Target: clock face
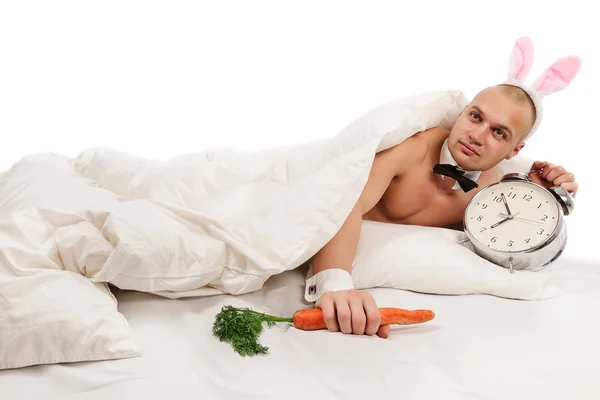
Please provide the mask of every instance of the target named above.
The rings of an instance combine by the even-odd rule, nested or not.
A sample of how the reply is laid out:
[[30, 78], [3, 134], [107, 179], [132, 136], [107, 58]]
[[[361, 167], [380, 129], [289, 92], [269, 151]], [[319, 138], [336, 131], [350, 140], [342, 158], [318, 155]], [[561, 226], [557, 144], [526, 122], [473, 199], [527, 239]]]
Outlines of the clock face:
[[549, 192], [533, 184], [519, 181], [510, 181], [497, 184], [483, 190], [474, 197], [465, 215], [465, 224], [476, 240], [492, 249], [504, 252], [520, 252], [536, 246], [546, 240], [554, 231], [559, 220], [559, 211], [557, 203]]

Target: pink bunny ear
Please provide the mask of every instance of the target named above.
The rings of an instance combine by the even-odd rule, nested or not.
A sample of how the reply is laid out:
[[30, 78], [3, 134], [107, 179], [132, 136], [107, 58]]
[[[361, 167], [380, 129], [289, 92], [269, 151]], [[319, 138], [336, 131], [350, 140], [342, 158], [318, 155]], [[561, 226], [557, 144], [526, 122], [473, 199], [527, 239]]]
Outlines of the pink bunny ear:
[[533, 56], [534, 54], [533, 43], [530, 37], [522, 37], [515, 42], [510, 58], [508, 70], [508, 74], [509, 80], [521, 82], [527, 77], [533, 63]]
[[541, 95], [547, 95], [561, 90], [568, 86], [578, 73], [581, 66], [581, 61], [577, 56], [571, 55], [558, 60], [545, 70], [536, 80], [531, 87]]

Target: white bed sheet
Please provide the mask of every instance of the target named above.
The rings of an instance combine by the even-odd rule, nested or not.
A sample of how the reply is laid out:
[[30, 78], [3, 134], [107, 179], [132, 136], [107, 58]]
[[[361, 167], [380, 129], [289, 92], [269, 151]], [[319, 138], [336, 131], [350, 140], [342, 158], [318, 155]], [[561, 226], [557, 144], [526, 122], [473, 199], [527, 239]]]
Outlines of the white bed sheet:
[[564, 256], [548, 269], [566, 292], [561, 298], [532, 302], [508, 300], [485, 295], [453, 296], [430, 295], [380, 288], [372, 290], [380, 306], [395, 306], [407, 308], [430, 308], [436, 312], [436, 319], [423, 325], [393, 328], [389, 339], [331, 333], [326, 331], [304, 332], [283, 324], [265, 330], [260, 341], [271, 349], [267, 355], [243, 358], [234, 353], [229, 344], [219, 342], [211, 333], [213, 318], [223, 304], [233, 304], [284, 316], [307, 306], [302, 299], [305, 269], [291, 271], [270, 279], [262, 291], [237, 297], [225, 296], [172, 300], [135, 292], [117, 292], [120, 308], [141, 340], [145, 353], [142, 357], [112, 361], [40, 366], [0, 372], [0, 399], [192, 399], [363, 399], [381, 396], [410, 399], [528, 399], [600, 399], [597, 370], [600, 363], [600, 262]]

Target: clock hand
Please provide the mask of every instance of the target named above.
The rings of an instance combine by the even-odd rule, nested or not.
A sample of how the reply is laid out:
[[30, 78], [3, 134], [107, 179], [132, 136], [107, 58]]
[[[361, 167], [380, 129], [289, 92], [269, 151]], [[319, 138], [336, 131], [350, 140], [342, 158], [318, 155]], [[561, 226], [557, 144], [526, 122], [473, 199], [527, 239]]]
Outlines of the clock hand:
[[499, 222], [498, 222], [494, 224], [490, 227], [492, 229], [506, 222], [511, 219], [513, 218], [510, 217], [508, 217], [504, 219]]
[[[533, 223], [539, 225], [543, 224], [541, 222], [523, 218], [521, 217], [515, 217], [513, 214], [512, 218], [516, 219], [516, 220]], [[499, 213], [499, 215], [497, 216], [504, 217], [509, 217], [509, 216], [503, 213]]]
[[517, 214], [507, 216], [505, 214], [501, 214], [501, 216], [505, 216], [507, 217], [506, 218], [494, 224], [490, 227], [492, 229], [508, 221], [509, 220], [513, 219], [515, 216], [519, 214], [519, 212], [515, 213]]
[[504, 203], [506, 209], [509, 216], [511, 215], [511, 212], [508, 205], [505, 197], [503, 193], [501, 193], [501, 197]]

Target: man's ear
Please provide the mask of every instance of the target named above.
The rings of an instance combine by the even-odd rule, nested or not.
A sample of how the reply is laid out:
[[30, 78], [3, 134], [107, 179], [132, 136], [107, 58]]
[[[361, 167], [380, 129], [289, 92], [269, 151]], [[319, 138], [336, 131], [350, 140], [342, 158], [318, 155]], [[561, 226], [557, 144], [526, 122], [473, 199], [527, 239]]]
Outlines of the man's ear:
[[516, 156], [522, 149], [525, 145], [525, 142], [522, 141], [512, 150], [510, 154], [505, 157], [506, 160], [508, 160]]

